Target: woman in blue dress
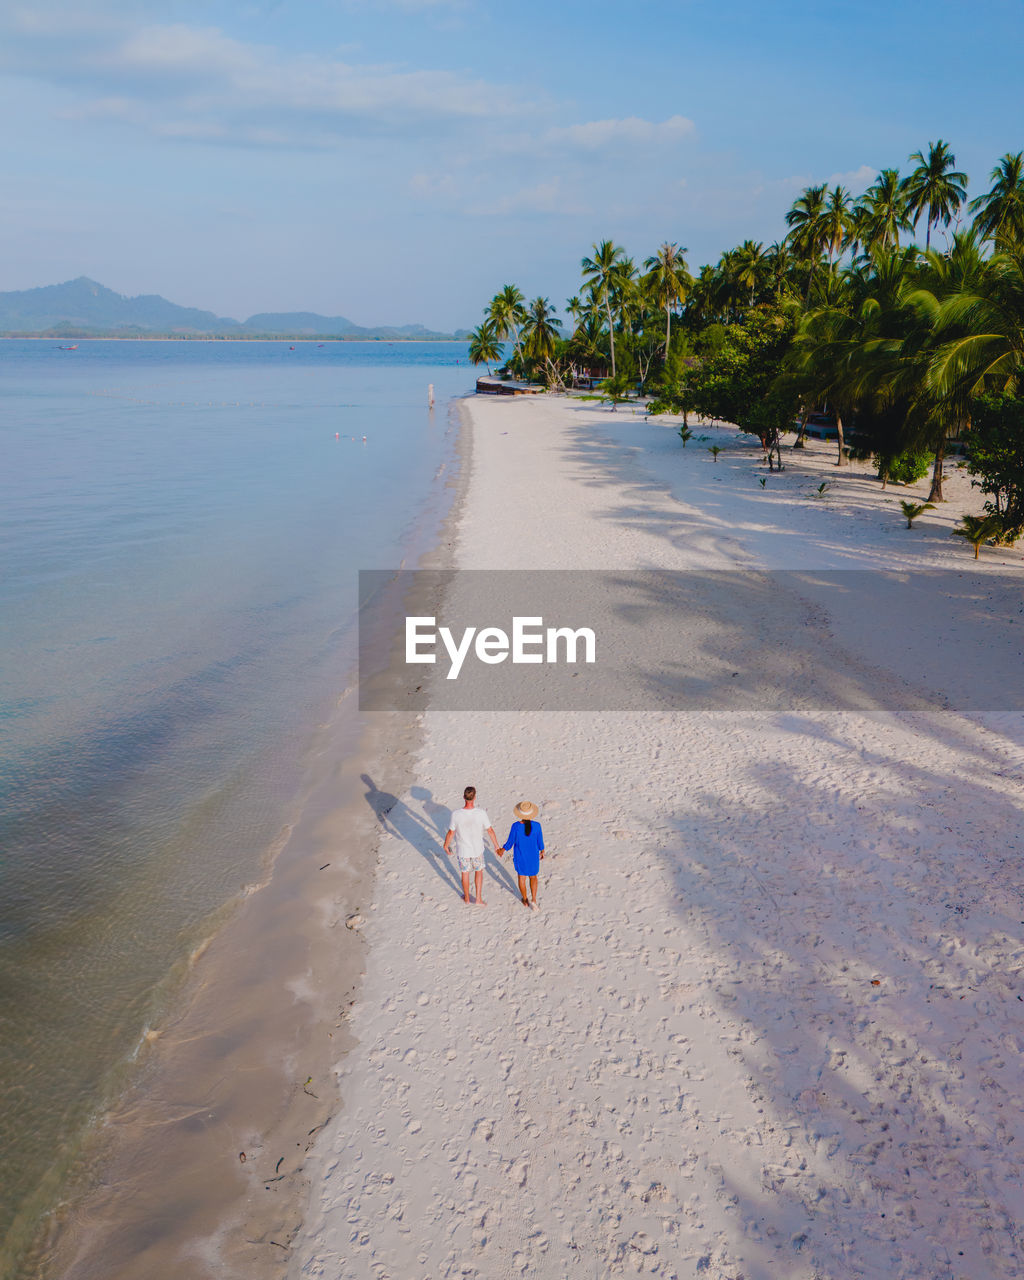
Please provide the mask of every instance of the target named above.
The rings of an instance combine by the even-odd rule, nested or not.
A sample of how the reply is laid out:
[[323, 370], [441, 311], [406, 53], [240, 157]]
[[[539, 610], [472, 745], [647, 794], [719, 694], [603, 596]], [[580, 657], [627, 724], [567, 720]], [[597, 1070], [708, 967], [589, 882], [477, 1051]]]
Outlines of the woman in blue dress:
[[[513, 823], [508, 837], [499, 852], [499, 857], [510, 849], [514, 850], [514, 863], [523, 905], [537, 911], [537, 879], [539, 872], [539, 861], [545, 857], [542, 829], [536, 818], [539, 812], [537, 804], [524, 801], [515, 806], [514, 813], [517, 821]], [[527, 895], [527, 879], [530, 887], [531, 899]]]

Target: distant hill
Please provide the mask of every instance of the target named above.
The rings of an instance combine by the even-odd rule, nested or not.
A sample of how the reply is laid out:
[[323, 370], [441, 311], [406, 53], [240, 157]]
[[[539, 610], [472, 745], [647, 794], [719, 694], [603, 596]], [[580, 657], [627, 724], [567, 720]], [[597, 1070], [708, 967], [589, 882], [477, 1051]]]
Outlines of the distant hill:
[[289, 313], [261, 313], [250, 317], [240, 326], [243, 332], [254, 334], [283, 334], [316, 337], [331, 336], [405, 338], [431, 339], [450, 336], [431, 331], [421, 325], [408, 325], [397, 327], [368, 328], [359, 326], [342, 316], [328, 317], [308, 312]]
[[[257, 336], [416, 339], [438, 339], [454, 336], [431, 331], [420, 325], [374, 328], [360, 327], [343, 316], [328, 317], [308, 312], [257, 314], [242, 322], [195, 308], [179, 306], [158, 295], [123, 296], [84, 276], [65, 283], [20, 291], [0, 292], [0, 334], [71, 336], [194, 336], [253, 337]], [[461, 329], [455, 336], [462, 337], [468, 332]]]

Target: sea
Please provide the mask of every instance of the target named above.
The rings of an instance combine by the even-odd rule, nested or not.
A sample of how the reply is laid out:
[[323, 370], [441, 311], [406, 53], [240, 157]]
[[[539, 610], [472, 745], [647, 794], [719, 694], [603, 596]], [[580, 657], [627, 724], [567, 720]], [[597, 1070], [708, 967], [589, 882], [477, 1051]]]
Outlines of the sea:
[[305, 753], [354, 680], [357, 571], [411, 565], [437, 541], [452, 495], [456, 434], [451, 405], [474, 385], [465, 343], [0, 340], [0, 1152], [0, 1274], [12, 1274], [45, 1214], [57, 1200], [87, 1136], [121, 1086], [148, 1028], [167, 1012], [186, 958], [206, 940], [228, 905], [259, 880], [301, 790]]

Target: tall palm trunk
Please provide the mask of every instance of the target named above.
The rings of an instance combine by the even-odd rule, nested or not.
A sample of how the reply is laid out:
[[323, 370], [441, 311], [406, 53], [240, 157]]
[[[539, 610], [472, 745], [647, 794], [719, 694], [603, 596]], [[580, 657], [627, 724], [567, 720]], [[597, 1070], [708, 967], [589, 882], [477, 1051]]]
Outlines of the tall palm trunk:
[[806, 405], [802, 410], [800, 424], [797, 436], [792, 448], [805, 448], [806, 429], [810, 410]]
[[841, 415], [837, 410], [836, 415], [838, 442], [838, 455], [836, 465], [841, 466], [847, 465], [848, 461], [844, 452], [844, 428]]
[[927, 501], [936, 503], [944, 501], [942, 490], [943, 472], [943, 465], [946, 448], [946, 438], [944, 434], [935, 452], [931, 486], [930, 492]]
[[613, 379], [616, 373], [615, 360], [614, 327], [609, 294], [606, 288], [605, 294], [606, 308], [609, 326], [610, 347], [611, 361], [611, 370]]
[[670, 347], [670, 334], [671, 312], [670, 303], [666, 303], [666, 332], [665, 359], [668, 359]]

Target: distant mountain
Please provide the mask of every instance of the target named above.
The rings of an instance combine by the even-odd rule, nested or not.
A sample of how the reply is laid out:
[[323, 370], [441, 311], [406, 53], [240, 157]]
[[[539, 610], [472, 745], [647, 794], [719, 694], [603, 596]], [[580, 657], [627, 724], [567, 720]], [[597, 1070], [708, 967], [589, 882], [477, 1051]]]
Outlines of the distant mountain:
[[192, 333], [238, 331], [238, 321], [220, 318], [210, 312], [178, 306], [156, 295], [127, 298], [85, 277], [64, 283], [21, 291], [0, 293], [0, 332], [36, 332], [69, 327], [110, 331], [125, 330]]
[[241, 326], [242, 331], [248, 334], [283, 334], [314, 337], [332, 336], [430, 339], [451, 336], [426, 329], [423, 325], [370, 328], [362, 327], [341, 316], [329, 317], [307, 312], [289, 313], [262, 313], [249, 317]]
[[260, 336], [434, 339], [450, 337], [418, 325], [375, 328], [362, 327], [343, 317], [327, 317], [311, 312], [279, 313], [259, 313], [242, 322], [195, 308], [182, 307], [154, 294], [127, 298], [83, 276], [70, 282], [20, 291], [0, 292], [0, 334], [87, 334], [114, 336], [170, 335], [243, 337]]

